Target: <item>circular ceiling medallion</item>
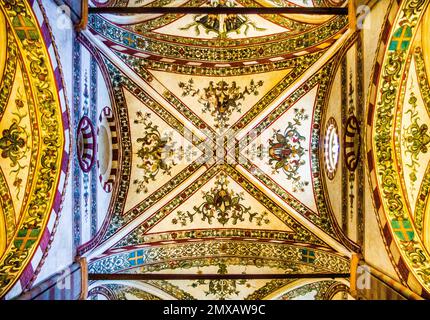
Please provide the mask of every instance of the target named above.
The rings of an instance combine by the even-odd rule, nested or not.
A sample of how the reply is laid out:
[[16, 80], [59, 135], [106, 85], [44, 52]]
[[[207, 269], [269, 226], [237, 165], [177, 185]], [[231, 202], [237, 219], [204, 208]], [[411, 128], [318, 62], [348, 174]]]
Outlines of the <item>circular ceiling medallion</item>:
[[94, 163], [95, 159], [95, 134], [93, 126], [90, 119], [86, 116], [83, 116], [78, 125], [77, 147], [78, 151], [78, 156], [79, 164], [83, 172], [88, 173], [91, 169]]
[[324, 148], [325, 166], [327, 175], [330, 180], [334, 178], [337, 169], [339, 158], [340, 146], [337, 123], [332, 116], [327, 122], [325, 135], [324, 142]]
[[112, 110], [108, 107], [105, 107], [102, 111], [99, 117], [99, 125], [97, 131], [97, 165], [99, 173], [99, 180], [102, 187], [105, 192], [109, 193], [112, 191], [118, 166], [118, 142], [114, 117]]
[[352, 173], [357, 167], [360, 157], [361, 139], [360, 134], [360, 127], [358, 119], [353, 115], [351, 115], [346, 122], [344, 140], [344, 152], [345, 162], [348, 169]]

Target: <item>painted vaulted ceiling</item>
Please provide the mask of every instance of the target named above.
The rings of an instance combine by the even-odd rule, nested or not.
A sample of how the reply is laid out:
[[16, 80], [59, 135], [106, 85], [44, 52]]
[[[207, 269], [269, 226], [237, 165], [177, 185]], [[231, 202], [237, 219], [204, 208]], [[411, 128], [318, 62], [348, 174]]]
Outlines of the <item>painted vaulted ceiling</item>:
[[369, 168], [375, 206], [379, 216], [381, 231], [384, 230], [385, 244], [393, 254], [392, 261], [405, 281], [418, 292], [429, 293], [430, 283], [429, 198], [428, 194], [429, 182], [429, 162], [428, 145], [430, 141], [428, 130], [430, 106], [429, 91], [429, 75], [430, 57], [428, 33], [430, 26], [428, 2], [416, 3], [405, 2], [400, 5], [399, 14], [393, 19], [391, 33], [386, 32], [383, 39], [384, 44], [381, 48], [378, 63], [382, 68], [376, 72], [369, 105], [369, 114], [367, 142], [368, 148]]
[[[90, 16], [88, 28], [81, 40], [97, 57], [109, 85], [112, 105], [109, 115], [115, 125], [101, 124], [106, 145], [98, 144], [99, 154], [105, 155], [100, 162], [113, 196], [106, 221], [95, 238], [80, 248], [80, 254], [92, 256], [89, 273], [106, 273], [269, 274], [349, 273], [349, 253], [358, 248], [341, 233], [327, 199], [321, 155], [324, 111], [338, 62], [351, 38], [347, 33], [348, 19], [344, 16], [305, 17], [294, 15], [168, 15]], [[238, 298], [233, 292], [240, 291], [242, 299], [253, 294], [261, 298], [285, 287], [289, 281], [245, 280], [160, 281], [128, 283], [96, 283], [91, 286], [92, 294], [118, 297], [146, 295], [155, 290], [202, 298]], [[180, 5], [199, 6], [211, 5], [248, 6], [269, 4], [250, 1], [225, 2], [185, 1]], [[112, 1], [103, 5], [140, 5], [144, 3]], [[308, 290], [318, 292], [319, 285], [311, 281]], [[291, 2], [287, 5], [312, 5], [312, 3]], [[326, 289], [335, 283], [319, 283]], [[222, 286], [229, 292], [215, 292]], [[109, 171], [119, 172], [109, 179]]]
[[[429, 25], [427, 2], [405, 1], [393, 5], [388, 27], [384, 27], [369, 100], [369, 116], [359, 118], [359, 107], [364, 105], [364, 98], [353, 91], [362, 92], [361, 69], [351, 67], [348, 54], [358, 60], [364, 58], [350, 49], [361, 44], [358, 35], [349, 29], [347, 16], [166, 14], [140, 15], [89, 15], [88, 28], [76, 37], [96, 60], [106, 87], [104, 101], [110, 101], [96, 116], [85, 114], [73, 123], [74, 137], [69, 136], [68, 112], [62, 77], [50, 32], [26, 1], [5, 1], [0, 1], [0, 43], [0, 74], [0, 297], [18, 282], [24, 287], [30, 283], [34, 269], [39, 270], [53, 239], [62, 202], [65, 181], [72, 175], [68, 159], [77, 159], [80, 172], [96, 171], [100, 191], [107, 195], [105, 219], [76, 253], [88, 259], [90, 274], [170, 274], [219, 275], [220, 279], [198, 279], [98, 281], [90, 283], [90, 295], [112, 299], [294, 299], [298, 297], [326, 299], [345, 294], [347, 283], [328, 279], [221, 279], [223, 275], [281, 274], [304, 275], [350, 273], [350, 256], [361, 249], [339, 226], [334, 202], [339, 200], [330, 189], [335, 175], [341, 183], [354, 179], [356, 168], [368, 168], [374, 203], [384, 240], [393, 265], [403, 282], [430, 292], [429, 267], [428, 160], [428, 104], [429, 45], [425, 35]], [[91, 2], [96, 6], [345, 6], [344, 0], [186, 0], [172, 1], [108, 0]], [[328, 111], [336, 77], [340, 72], [342, 79], [342, 108], [349, 117], [338, 124]], [[345, 203], [346, 210], [360, 211], [359, 197]], [[360, 138], [366, 125], [367, 141], [361, 145]], [[358, 156], [364, 149], [368, 160], [359, 162]], [[88, 98], [88, 86], [82, 85], [83, 96]], [[358, 195], [358, 182], [350, 191]], [[345, 163], [338, 166], [340, 156]]]

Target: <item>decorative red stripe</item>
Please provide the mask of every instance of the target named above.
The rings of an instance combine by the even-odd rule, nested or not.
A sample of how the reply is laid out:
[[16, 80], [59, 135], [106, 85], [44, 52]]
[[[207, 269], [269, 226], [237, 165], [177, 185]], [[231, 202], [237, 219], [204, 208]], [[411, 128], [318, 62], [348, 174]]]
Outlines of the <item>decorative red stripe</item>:
[[369, 151], [367, 154], [368, 164], [369, 172], [372, 172], [374, 168], [374, 163], [373, 152], [374, 151], [370, 150]]
[[383, 229], [383, 233], [386, 240], [386, 243], [388, 247], [390, 247], [392, 240], [392, 236], [389, 228], [388, 223], [386, 223]]
[[118, 159], [118, 149], [113, 149], [112, 152], [112, 156], [114, 161], [117, 161]]
[[373, 192], [374, 200], [377, 211], [381, 206], [381, 200], [379, 195], [378, 188], [375, 188]]
[[373, 103], [369, 103], [368, 113], [367, 118], [367, 125], [370, 126], [372, 125], [373, 116], [374, 112], [374, 107]]
[[58, 189], [56, 192], [55, 200], [54, 201], [53, 210], [58, 214], [60, 210], [61, 201], [62, 195], [59, 191]]
[[43, 234], [42, 238], [39, 245], [44, 253], [49, 243], [50, 237], [50, 232], [47, 227], [45, 230]]
[[22, 288], [25, 288], [30, 281], [34, 273], [34, 271], [31, 263], [30, 261], [24, 270], [20, 278], [20, 281]]
[[407, 281], [408, 277], [410, 272], [406, 264], [404, 263], [403, 258], [400, 258], [400, 259], [397, 266], [398, 266], [399, 272], [403, 280]]
[[377, 85], [381, 69], [381, 67], [379, 63], [380, 62], [376, 62], [375, 66], [375, 70], [373, 78], [373, 83], [376, 87]]

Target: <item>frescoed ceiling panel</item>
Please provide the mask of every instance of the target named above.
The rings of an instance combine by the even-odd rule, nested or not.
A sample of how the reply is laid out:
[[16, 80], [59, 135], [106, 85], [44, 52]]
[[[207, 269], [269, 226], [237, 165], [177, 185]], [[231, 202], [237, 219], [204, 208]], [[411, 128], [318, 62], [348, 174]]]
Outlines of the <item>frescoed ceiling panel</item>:
[[286, 286], [286, 288], [283, 288], [284, 292], [275, 299], [278, 300], [344, 300], [348, 300], [348, 295], [349, 289], [347, 285], [341, 282], [333, 280], [329, 280], [315, 281], [304, 279], [306, 280], [298, 280]]
[[[6, 22], [3, 15], [0, 15], [0, 39], [1, 43], [7, 43], [7, 35]], [[6, 46], [2, 46], [0, 49], [0, 74], [3, 75], [4, 69], [7, 65], [5, 63], [8, 51]]]
[[[167, 182], [170, 178], [175, 176], [186, 168], [189, 164], [194, 162], [203, 155], [202, 151], [171, 127], [161, 118], [154, 112], [142, 103], [130, 92], [124, 89], [124, 95], [128, 106], [130, 106], [128, 111], [131, 119], [130, 128], [133, 155], [132, 162], [136, 164], [132, 169], [131, 173], [132, 187], [128, 195], [124, 209], [126, 212], [141, 202], [146, 195], [150, 195]], [[162, 161], [158, 160], [161, 154]]]
[[342, 185], [342, 161], [343, 153], [341, 152], [342, 120], [341, 110], [339, 107], [339, 103], [342, 98], [341, 90], [342, 86], [341, 72], [341, 68], [338, 68], [331, 89], [326, 112], [324, 125], [322, 126], [324, 143], [323, 145], [324, 151], [324, 174], [329, 178], [325, 180], [327, 187], [329, 201], [334, 214], [339, 225], [342, 225], [342, 195], [339, 191]]
[[253, 167], [258, 167], [264, 175], [269, 176], [277, 185], [296, 197], [301, 202], [306, 206], [315, 212], [317, 212], [311, 180], [311, 168], [309, 155], [308, 151], [311, 147], [311, 143], [312, 115], [317, 93], [318, 87], [314, 87], [277, 119], [268, 125], [261, 134], [258, 139], [244, 149], [242, 153], [247, 159], [251, 161]]
[[[371, 174], [375, 205], [382, 223], [383, 233], [386, 241], [394, 242], [389, 249], [393, 254], [402, 256], [400, 262], [393, 262], [398, 267], [401, 261], [402, 269], [401, 275], [414, 291], [427, 296], [430, 292], [430, 283], [428, 275], [430, 264], [428, 229], [429, 186], [428, 177], [428, 147], [430, 136], [428, 132], [429, 119], [428, 77], [426, 66], [430, 60], [427, 52], [422, 49], [428, 44], [429, 16], [428, 1], [417, 3], [405, 1], [400, 4], [399, 13], [407, 8], [414, 14], [406, 16], [400, 13], [396, 17], [385, 48], [378, 78], [376, 101], [372, 101], [373, 110], [367, 138], [372, 160]], [[419, 252], [420, 258], [416, 259], [415, 254]]]
[[[39, 246], [44, 235], [51, 233], [53, 223], [48, 227], [48, 221], [55, 221], [63, 196], [64, 178], [68, 163], [68, 145], [67, 110], [60, 97], [63, 93], [62, 85], [54, 69], [56, 58], [51, 56], [46, 43], [50, 40], [49, 32], [42, 32], [41, 25], [44, 21], [38, 21], [30, 5], [25, 1], [8, 2], [0, 1], [0, 138], [0, 201], [1, 205], [0, 230], [0, 297], [3, 297], [14, 285], [21, 291], [29, 282], [34, 273], [30, 263], [39, 266], [47, 248]], [[28, 269], [26, 277], [20, 278], [24, 271]], [[36, 250], [40, 253], [33, 257]], [[47, 239], [46, 244], [51, 240]]]

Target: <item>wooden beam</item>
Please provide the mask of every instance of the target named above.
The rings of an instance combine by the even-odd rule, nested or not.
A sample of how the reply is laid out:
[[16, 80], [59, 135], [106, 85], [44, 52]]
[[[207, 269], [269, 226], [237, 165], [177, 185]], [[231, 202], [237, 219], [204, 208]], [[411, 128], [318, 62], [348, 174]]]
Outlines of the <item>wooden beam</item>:
[[353, 254], [351, 258], [350, 271], [350, 276], [351, 274], [350, 281], [350, 293], [352, 297], [357, 298], [357, 270], [361, 256], [360, 254]]
[[86, 300], [88, 295], [88, 265], [85, 257], [77, 257], [76, 262], [80, 265], [81, 279], [81, 292], [80, 296], [77, 300]]
[[89, 14], [298, 14], [321, 15], [348, 15], [348, 8], [340, 7], [91, 7], [87, 9]]
[[350, 278], [350, 273], [329, 273], [307, 274], [180, 274], [182, 273], [174, 274], [152, 274], [148, 273], [142, 274], [136, 274], [132, 273], [128, 274], [120, 273], [115, 274], [93, 273], [88, 275], [88, 280], [92, 281], [97, 280], [195, 280], [199, 279], [208, 280], [231, 279], [285, 279], [330, 278]]
[[86, 29], [88, 22], [88, 8], [89, 10], [88, 4], [88, 0], [81, 0], [82, 5], [81, 20], [75, 26], [75, 30], [78, 31], [78, 32]]
[[349, 25], [350, 29], [354, 32], [357, 31], [357, 27], [356, 6], [356, 0], [349, 0], [348, 3], [348, 7]]

